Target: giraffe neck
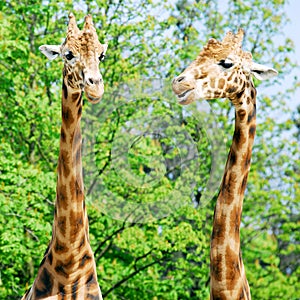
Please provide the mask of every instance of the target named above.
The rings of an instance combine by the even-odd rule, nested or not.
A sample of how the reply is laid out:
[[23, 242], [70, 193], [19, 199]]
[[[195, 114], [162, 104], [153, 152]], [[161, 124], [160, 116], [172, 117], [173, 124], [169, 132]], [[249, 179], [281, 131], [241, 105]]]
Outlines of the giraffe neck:
[[62, 294], [64, 300], [73, 299], [102, 299], [101, 293], [97, 280], [96, 267], [92, 250], [89, 243], [88, 222], [84, 199], [84, 191], [82, 173], [81, 150], [82, 140], [80, 130], [80, 123], [82, 108], [82, 91], [79, 89], [72, 89], [65, 84], [66, 78], [63, 79], [62, 99], [62, 124], [61, 128], [56, 197], [52, 238], [39, 268], [38, 274], [32, 288], [25, 297], [29, 299], [61, 299]]
[[249, 88], [232, 100], [235, 107], [235, 129], [232, 143], [225, 168], [224, 174], [216, 204], [213, 223], [213, 230], [211, 242], [211, 269], [210, 273], [211, 277], [211, 299], [245, 299], [249, 300], [251, 299], [249, 286], [246, 277], [240, 249], [240, 227], [244, 194], [247, 182], [248, 175], [250, 168], [250, 162], [256, 127], [256, 90], [252, 84]]

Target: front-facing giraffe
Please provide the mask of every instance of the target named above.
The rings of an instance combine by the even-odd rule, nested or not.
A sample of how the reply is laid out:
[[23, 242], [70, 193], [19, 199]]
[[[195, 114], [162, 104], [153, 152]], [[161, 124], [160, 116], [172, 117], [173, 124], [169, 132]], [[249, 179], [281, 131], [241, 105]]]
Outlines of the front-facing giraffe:
[[226, 300], [251, 299], [250, 291], [245, 272], [240, 249], [240, 228], [243, 200], [249, 171], [253, 144], [256, 128], [256, 91], [252, 79], [252, 75], [261, 80], [267, 79], [277, 75], [277, 71], [273, 69], [253, 62], [251, 53], [245, 52], [241, 49], [244, 33], [242, 29], [235, 35], [229, 31], [221, 43], [211, 38], [194, 62], [181, 74], [173, 80], [173, 90], [177, 96], [180, 104], [188, 104], [198, 99], [228, 98], [233, 104], [235, 108], [235, 129], [232, 142], [215, 208], [211, 241], [210, 264], [210, 298], [214, 300]]
[[39, 268], [37, 276], [31, 288], [27, 292], [22, 299], [26, 300], [43, 299], [51, 300], [102, 299], [101, 292], [97, 280], [96, 267], [92, 250], [89, 241], [88, 221], [84, 199], [84, 190], [82, 174], [81, 149], [82, 140], [80, 130], [80, 122], [82, 111], [82, 96], [84, 91], [88, 101], [95, 103], [101, 100], [104, 90], [103, 80], [99, 70], [99, 63], [105, 55], [107, 45], [99, 42], [92, 20], [91, 16], [86, 16], [84, 26], [82, 31], [78, 29], [74, 16], [70, 13], [67, 37], [63, 44], [58, 46], [44, 45], [40, 47], [41, 52], [51, 60], [59, 56], [64, 60], [62, 92], [62, 124], [61, 128], [56, 197], [52, 238]]

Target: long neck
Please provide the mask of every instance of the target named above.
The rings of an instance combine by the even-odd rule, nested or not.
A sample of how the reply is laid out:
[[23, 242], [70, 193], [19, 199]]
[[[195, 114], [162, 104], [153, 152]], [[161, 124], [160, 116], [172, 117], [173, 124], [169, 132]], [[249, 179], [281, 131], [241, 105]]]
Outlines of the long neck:
[[81, 151], [82, 137], [81, 139], [80, 125], [82, 106], [82, 94], [80, 90], [72, 90], [63, 83], [62, 104], [62, 122], [60, 140], [60, 145], [58, 165], [57, 188], [56, 194], [55, 215], [53, 231], [53, 239], [63, 248], [63, 243], [70, 248], [77, 248], [83, 238], [87, 235], [88, 225], [87, 217], [84, 204], [84, 191], [82, 173]]
[[101, 293], [97, 280], [96, 267], [92, 250], [89, 243], [88, 222], [84, 199], [84, 191], [82, 174], [81, 151], [81, 146], [82, 140], [80, 130], [80, 123], [82, 107], [82, 92], [71, 88], [66, 85], [67, 81], [65, 77], [63, 81], [62, 98], [62, 124], [61, 129], [56, 196], [52, 239], [46, 251], [43, 259], [40, 265], [39, 271], [32, 288], [26, 295], [25, 299], [45, 299], [50, 296], [65, 295], [65, 299], [102, 299]]
[[235, 107], [235, 129], [232, 142], [225, 169], [223, 178], [214, 213], [213, 230], [211, 242], [211, 252], [210, 256], [211, 262], [210, 270], [211, 280], [211, 299], [224, 299], [228, 300], [243, 299], [251, 299], [249, 286], [247, 281], [241, 254], [240, 245], [240, 227], [244, 194], [247, 182], [248, 175], [250, 168], [250, 162], [256, 127], [256, 89], [252, 86], [241, 94], [232, 100]]

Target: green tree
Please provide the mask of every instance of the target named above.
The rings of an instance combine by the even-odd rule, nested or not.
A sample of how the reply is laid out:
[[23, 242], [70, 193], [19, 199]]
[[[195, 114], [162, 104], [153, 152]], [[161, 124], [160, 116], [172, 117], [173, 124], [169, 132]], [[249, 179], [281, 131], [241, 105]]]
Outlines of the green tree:
[[[101, 41], [107, 40], [109, 46], [106, 59], [101, 67], [105, 83], [105, 96], [100, 104], [92, 107], [85, 105], [83, 114], [84, 168], [91, 241], [95, 254], [99, 281], [104, 297], [110, 299], [209, 299], [209, 244], [216, 189], [221, 177], [233, 131], [233, 110], [228, 101], [213, 101], [208, 104], [196, 103], [187, 108], [179, 107], [170, 89], [171, 79], [196, 57], [203, 44], [211, 37], [222, 38], [226, 31], [243, 27], [246, 31], [245, 48], [252, 52], [255, 60], [272, 63], [279, 72], [278, 82], [296, 66], [288, 56], [293, 50], [293, 43], [287, 36], [282, 45], [275, 44], [274, 39], [281, 34], [282, 26], [286, 22], [285, 1], [233, 1], [221, 14], [219, 1], [164, 1], [159, 3], [146, 0], [138, 2], [128, 0], [98, 1], [25, 2], [5, 1], [0, 3], [0, 94], [2, 101], [0, 108], [1, 127], [0, 168], [0, 299], [18, 299], [33, 281], [44, 252], [50, 239], [55, 197], [56, 168], [59, 140], [60, 110], [61, 62], [47, 63], [38, 50], [39, 45], [57, 43], [64, 38], [68, 11], [73, 9], [80, 24], [86, 12], [92, 14]], [[244, 259], [253, 299], [297, 299], [299, 270], [299, 146], [292, 134], [293, 123], [285, 106], [296, 86], [295, 82], [276, 95], [268, 88], [273, 82], [258, 83], [258, 127], [243, 214], [242, 245]], [[287, 117], [279, 120], [275, 118], [283, 111]], [[268, 96], [261, 93], [263, 86]]]

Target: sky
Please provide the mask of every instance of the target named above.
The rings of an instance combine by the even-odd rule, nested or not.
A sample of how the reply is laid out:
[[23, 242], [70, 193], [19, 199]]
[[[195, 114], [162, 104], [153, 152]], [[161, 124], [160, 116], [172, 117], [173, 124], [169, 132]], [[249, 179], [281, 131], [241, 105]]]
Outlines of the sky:
[[[294, 60], [298, 62], [299, 66], [300, 64], [300, 20], [299, 16], [300, 8], [300, 1], [298, 0], [290, 0], [288, 5], [287, 6], [287, 12], [286, 10], [287, 15], [290, 20], [290, 23], [285, 26], [284, 31], [287, 34], [285, 35], [289, 37], [294, 41], [295, 47], [295, 52], [292, 56]], [[293, 110], [294, 109], [299, 105], [300, 105], [300, 88], [298, 88], [296, 92], [294, 97], [292, 98], [292, 102], [290, 106]], [[293, 74], [294, 75], [298, 76], [298, 81], [300, 81], [300, 68], [296, 69]]]
[[287, 7], [287, 14], [290, 19], [291, 19], [291, 23], [286, 26], [286, 31], [290, 37], [294, 40], [295, 44], [295, 48], [297, 55], [297, 56], [300, 61], [300, 35], [299, 31], [300, 25], [300, 20], [299, 16], [300, 8], [300, 1], [298, 0], [290, 0], [289, 3], [290, 3]]

